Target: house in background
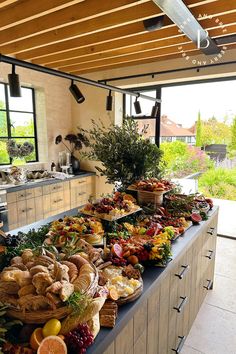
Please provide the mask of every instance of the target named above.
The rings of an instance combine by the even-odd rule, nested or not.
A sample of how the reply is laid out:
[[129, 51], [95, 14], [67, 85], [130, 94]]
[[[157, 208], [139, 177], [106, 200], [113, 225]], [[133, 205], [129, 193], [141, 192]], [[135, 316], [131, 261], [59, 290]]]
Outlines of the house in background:
[[181, 124], [176, 123], [169, 119], [166, 115], [161, 115], [161, 120], [160, 143], [168, 141], [166, 142], [180, 141], [185, 142], [190, 145], [195, 145], [195, 141], [196, 141], [195, 137], [195, 133], [189, 129], [185, 128], [183, 128]]

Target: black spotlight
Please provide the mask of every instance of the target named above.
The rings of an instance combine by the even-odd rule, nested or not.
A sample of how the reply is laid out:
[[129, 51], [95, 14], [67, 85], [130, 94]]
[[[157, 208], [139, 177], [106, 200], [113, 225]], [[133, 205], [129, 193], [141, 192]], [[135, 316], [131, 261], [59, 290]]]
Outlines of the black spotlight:
[[159, 108], [158, 104], [156, 101], [155, 104], [152, 108], [151, 115], [151, 117], [155, 117], [156, 118], [158, 114]]
[[77, 86], [77, 85], [74, 84], [73, 79], [71, 85], [69, 89], [70, 89], [70, 91], [74, 97], [77, 102], [78, 103], [80, 104], [84, 102], [85, 100], [85, 98]]
[[142, 113], [140, 103], [138, 100], [138, 97], [140, 96], [137, 96], [134, 102], [134, 106], [136, 114], [141, 114]]
[[106, 110], [108, 111], [112, 111], [112, 108], [113, 98], [111, 94], [111, 90], [110, 89], [109, 94], [106, 99]]
[[146, 30], [151, 32], [152, 31], [162, 28], [164, 24], [164, 15], [162, 16], [160, 16], [144, 20], [143, 23], [144, 27]]
[[15, 73], [15, 65], [12, 65], [12, 73], [10, 74], [8, 74], [8, 79], [10, 92], [10, 96], [13, 97], [21, 97], [21, 88], [20, 84], [19, 75]]

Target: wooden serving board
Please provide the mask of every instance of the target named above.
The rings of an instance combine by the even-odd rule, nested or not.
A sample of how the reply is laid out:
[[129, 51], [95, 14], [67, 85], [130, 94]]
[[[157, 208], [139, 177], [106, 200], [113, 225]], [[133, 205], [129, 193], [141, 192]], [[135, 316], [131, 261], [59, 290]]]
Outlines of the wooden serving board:
[[119, 307], [120, 306], [133, 301], [137, 299], [139, 297], [140, 297], [143, 291], [143, 281], [142, 278], [138, 279], [141, 283], [141, 286], [137, 289], [136, 290], [133, 294], [126, 297], [122, 297], [117, 300], [116, 303], [117, 303]]

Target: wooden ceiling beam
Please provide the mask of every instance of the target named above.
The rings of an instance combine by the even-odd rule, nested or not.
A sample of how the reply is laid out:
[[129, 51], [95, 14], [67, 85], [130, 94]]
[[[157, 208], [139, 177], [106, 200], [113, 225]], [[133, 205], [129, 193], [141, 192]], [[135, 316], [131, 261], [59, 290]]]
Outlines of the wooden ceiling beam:
[[[173, 27], [167, 26], [155, 32], [145, 32], [141, 34], [134, 37], [129, 37], [100, 44], [93, 46], [85, 47], [77, 49], [40, 58], [32, 61], [37, 64], [48, 65], [52, 67], [59, 67], [63, 65], [70, 65], [76, 63], [80, 57], [80, 59], [84, 57], [88, 58], [97, 57], [100, 53], [104, 54], [108, 52], [121, 50], [128, 48], [130, 51], [135, 49], [135, 47], [139, 45], [143, 45], [151, 43], [155, 46], [162, 45], [163, 41], [168, 40], [167, 44], [168, 43], [177, 38], [181, 38], [183, 35], [179, 33], [176, 26], [172, 25]], [[229, 26], [236, 23], [236, 19], [234, 14], [227, 14], [221, 18], [222, 22], [227, 24], [228, 31], [231, 32], [232, 30]], [[216, 28], [220, 29], [219, 25], [210, 19], [205, 19], [200, 21], [202, 27], [208, 30]], [[219, 32], [223, 33], [221, 28]]]
[[86, 20], [82, 22], [74, 24], [44, 33], [8, 44], [4, 45], [0, 44], [0, 52], [7, 54], [13, 54], [32, 48], [39, 47], [45, 45], [49, 43], [54, 43], [62, 41], [68, 39], [86, 35], [93, 33], [99, 32], [111, 28], [113, 28], [155, 16], [162, 15], [162, 12], [158, 11], [158, 9], [154, 3], [150, 1], [146, 3], [137, 3], [135, 7], [126, 9], [125, 11], [121, 10], [114, 13], [107, 14], [103, 16], [97, 17], [92, 20]]
[[38, 34], [64, 27], [65, 26], [70, 25], [88, 20], [119, 10], [124, 10], [128, 8], [139, 4], [147, 2], [151, 0], [116, 0], [115, 3], [106, 1], [86, 0], [65, 8], [58, 10], [55, 9], [52, 13], [30, 20], [30, 17], [25, 24], [25, 22], [11, 28], [8, 28], [0, 32], [0, 43], [5, 44], [13, 42], [16, 40], [21, 40], [28, 37], [35, 36], [36, 32]]
[[[130, 48], [128, 47], [124, 49], [110, 52], [108, 53], [103, 53], [88, 57], [88, 56], [75, 60], [74, 63], [68, 64], [69, 63], [58, 65], [56, 66], [52, 64], [47, 66], [52, 68], [56, 68], [63, 71], [71, 70], [75, 68], [79, 65], [85, 63], [89, 63], [96, 62], [100, 60], [109, 60], [112, 58], [124, 57], [124, 56], [142, 53], [147, 53], [149, 56], [148, 52], [157, 49], [161, 51], [162, 49], [173, 47], [177, 45], [181, 45], [192, 42], [185, 36], [180, 37], [170, 38], [162, 41], [135, 46]], [[210, 30], [209, 33], [212, 38], [222, 37], [222, 29], [216, 28], [217, 29]], [[227, 33], [227, 35], [236, 33], [236, 24], [229, 28], [231, 29]]]
[[[131, 24], [111, 29], [101, 32], [90, 34], [86, 36], [51, 44], [34, 49], [26, 50], [20, 53], [17, 53], [17, 57], [22, 60], [30, 60], [43, 57], [49, 57], [55, 54], [68, 51], [68, 53], [75, 48], [77, 49], [91, 45], [92, 52], [94, 45], [117, 40], [123, 38], [136, 35], [144, 34], [148, 34], [144, 29], [142, 22], [136, 22]], [[197, 16], [204, 13], [205, 4], [203, 5], [197, 6], [193, 9], [196, 13], [196, 17]], [[53, 62], [50, 58], [49, 60], [43, 61], [40, 60], [39, 63], [44, 64], [42, 63]], [[3, 53], [10, 49], [10, 48], [3, 47]], [[153, 32], [158, 34], [161, 30]], [[215, 11], [213, 15], [217, 15], [217, 11]], [[58, 55], [57, 58], [52, 60], [58, 60]], [[220, 1], [216, 1], [213, 3], [217, 3]], [[222, 6], [219, 10], [222, 11]], [[72, 55], [73, 58], [73, 52]]]
[[[49, 0], [51, 1], [45, 0], [35, 1], [29, 0], [20, 1], [16, 2], [13, 6], [6, 8], [0, 9], [0, 14], [1, 18], [0, 27], [1, 31], [7, 36], [9, 32], [2, 31], [6, 29], [10, 27], [14, 27], [17, 32], [17, 25], [24, 22], [31, 20], [43, 15], [51, 14], [57, 10], [66, 8], [68, 6], [85, 1], [83, 0]], [[28, 25], [24, 25], [25, 28], [29, 30]]]
[[[122, 61], [114, 63], [108, 63], [97, 66], [80, 68], [76, 71], [70, 72], [71, 74], [80, 75], [93, 72], [97, 72], [102, 71], [108, 69], [108, 70], [113, 69], [124, 67], [132, 66], [136, 65], [140, 65], [148, 63], [162, 61], [166, 59], [166, 60], [170, 60], [176, 58], [181, 58], [181, 53], [176, 49], [172, 48], [173, 50], [168, 53], [168, 48], [166, 48], [166, 52], [161, 54], [155, 55], [153, 52], [153, 55], [147, 58], [135, 58], [134, 57], [132, 61], [125, 61], [127, 62]], [[190, 58], [191, 60], [191, 56], [194, 55], [202, 54], [200, 50], [191, 47], [191, 49], [187, 49], [187, 47], [185, 47], [186, 53]], [[228, 50], [236, 48], [236, 43], [227, 45]], [[183, 57], [183, 61], [186, 60]], [[192, 43], [191, 46], [193, 45]]]
[[12, 4], [17, 2], [19, 0], [0, 0], [0, 9], [8, 6]]

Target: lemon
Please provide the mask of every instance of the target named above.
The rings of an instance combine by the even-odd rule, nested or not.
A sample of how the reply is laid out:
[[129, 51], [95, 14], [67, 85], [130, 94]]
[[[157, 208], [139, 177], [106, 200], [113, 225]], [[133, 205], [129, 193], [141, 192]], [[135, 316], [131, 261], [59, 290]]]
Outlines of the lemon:
[[45, 337], [51, 336], [53, 335], [55, 336], [60, 332], [61, 328], [61, 322], [57, 319], [51, 319], [45, 324], [42, 330], [44, 338]]

